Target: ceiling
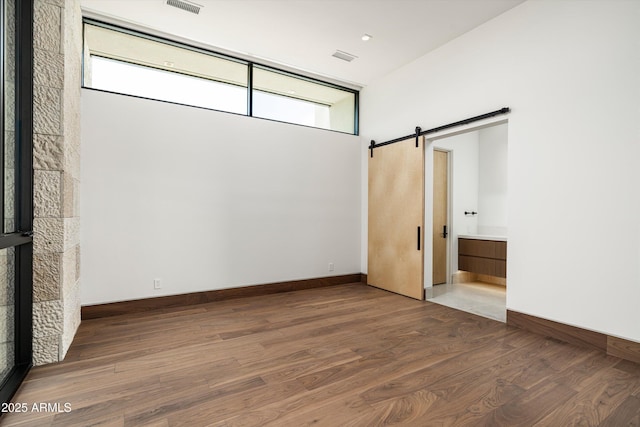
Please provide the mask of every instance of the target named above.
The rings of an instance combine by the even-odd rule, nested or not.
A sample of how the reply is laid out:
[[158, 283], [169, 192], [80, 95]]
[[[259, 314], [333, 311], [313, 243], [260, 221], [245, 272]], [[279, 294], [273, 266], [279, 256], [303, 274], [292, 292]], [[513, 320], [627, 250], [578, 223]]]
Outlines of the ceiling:
[[[519, 4], [525, 0], [195, 0], [202, 7], [198, 15], [167, 5], [165, 0], [80, 0], [86, 16], [101, 17], [110, 22], [123, 22], [135, 27], [175, 35], [180, 38], [256, 61], [313, 74], [353, 86], [364, 86], [431, 51]], [[350, 63], [331, 56], [337, 49], [358, 57]], [[366, 42], [360, 38], [365, 33], [374, 37]]]

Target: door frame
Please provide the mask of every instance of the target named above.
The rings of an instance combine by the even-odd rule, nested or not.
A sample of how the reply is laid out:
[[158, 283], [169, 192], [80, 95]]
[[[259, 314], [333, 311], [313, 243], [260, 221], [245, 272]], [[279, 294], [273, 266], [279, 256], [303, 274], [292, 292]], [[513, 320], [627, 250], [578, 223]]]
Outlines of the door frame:
[[[433, 165], [434, 158], [433, 154], [435, 141], [457, 135], [475, 131], [485, 128], [507, 123], [509, 119], [502, 116], [495, 116], [457, 127], [448, 129], [428, 135], [425, 141], [425, 165]], [[433, 236], [433, 167], [425, 167], [425, 183], [424, 236]], [[424, 245], [424, 279], [425, 299], [429, 299], [433, 297], [433, 285], [432, 281], [433, 273], [433, 249], [431, 245]], [[449, 222], [452, 226], [452, 208], [455, 209], [451, 204], [452, 191], [454, 183], [452, 179], [453, 167], [453, 159], [454, 153], [449, 152], [449, 184], [448, 208]], [[451, 253], [453, 246], [448, 240], [448, 264], [447, 268], [448, 274], [447, 284], [453, 272], [452, 267], [453, 256], [458, 256]]]

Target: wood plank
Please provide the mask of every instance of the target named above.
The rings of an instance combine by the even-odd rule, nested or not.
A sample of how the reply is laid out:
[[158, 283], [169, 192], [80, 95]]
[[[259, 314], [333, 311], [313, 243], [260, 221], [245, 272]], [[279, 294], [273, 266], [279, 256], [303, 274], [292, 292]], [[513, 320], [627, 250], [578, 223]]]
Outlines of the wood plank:
[[298, 290], [352, 283], [362, 280], [360, 273], [354, 274], [273, 283], [240, 287], [159, 297], [84, 306], [81, 309], [81, 318], [85, 320], [126, 314], [137, 313], [165, 308], [180, 307], [230, 299], [267, 295]]
[[70, 402], [71, 413], [10, 413], [2, 415], [2, 426], [243, 426], [319, 425], [340, 426], [385, 425], [569, 425], [634, 425], [640, 418], [640, 365], [592, 349], [584, 348], [436, 304], [414, 300], [358, 283], [214, 302], [199, 306], [177, 307], [83, 321], [70, 351], [74, 359], [32, 369], [14, 398], [13, 402]]
[[607, 338], [607, 354], [618, 357], [638, 363], [640, 363], [640, 343], [635, 342], [615, 337], [609, 336]]
[[411, 425], [420, 426], [425, 424], [420, 420], [429, 419], [429, 409], [433, 403], [437, 401], [438, 397], [430, 392], [422, 390], [409, 394], [373, 407], [369, 412], [344, 424], [345, 427], [353, 427], [387, 425]]
[[[561, 405], [570, 398], [575, 396], [576, 392], [567, 386], [557, 384], [551, 381], [541, 383], [528, 391], [521, 394], [516, 398], [505, 404], [498, 407], [478, 422], [478, 425], [503, 426], [513, 427], [517, 426], [530, 427], [546, 417], [557, 405]], [[562, 424], [556, 424], [555, 421], [550, 424], [545, 425], [564, 425]]]
[[581, 388], [580, 392], [556, 408], [546, 417], [539, 422], [541, 426], [553, 424], [558, 425], [599, 425], [617, 408], [625, 401], [638, 383], [640, 386], [640, 378], [612, 368], [607, 368], [599, 373], [597, 377], [588, 379]]
[[553, 321], [548, 320], [511, 310], [507, 310], [507, 324], [567, 342], [584, 347], [598, 349], [603, 351], [607, 351], [607, 336], [601, 333], [595, 332]]
[[[424, 298], [423, 265], [424, 231], [424, 137], [420, 137], [418, 148], [414, 138], [377, 148], [369, 159], [368, 178], [368, 283], [376, 287], [420, 300]], [[420, 239], [420, 250], [418, 250], [418, 239]]]
[[640, 426], [640, 397], [632, 396], [628, 396], [623, 403], [618, 406], [599, 426], [602, 427], [635, 426]]

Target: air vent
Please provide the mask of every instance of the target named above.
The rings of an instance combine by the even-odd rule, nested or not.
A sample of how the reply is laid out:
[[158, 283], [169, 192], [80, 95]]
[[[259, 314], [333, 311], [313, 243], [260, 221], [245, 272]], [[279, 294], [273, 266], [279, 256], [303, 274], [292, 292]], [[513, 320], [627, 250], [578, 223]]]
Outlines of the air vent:
[[202, 6], [189, 2], [181, 0], [166, 0], [166, 4], [175, 7], [195, 14], [199, 14], [199, 12]]
[[354, 59], [358, 57], [356, 56], [343, 51], [337, 50], [336, 51], [332, 56], [345, 61], [350, 62]]

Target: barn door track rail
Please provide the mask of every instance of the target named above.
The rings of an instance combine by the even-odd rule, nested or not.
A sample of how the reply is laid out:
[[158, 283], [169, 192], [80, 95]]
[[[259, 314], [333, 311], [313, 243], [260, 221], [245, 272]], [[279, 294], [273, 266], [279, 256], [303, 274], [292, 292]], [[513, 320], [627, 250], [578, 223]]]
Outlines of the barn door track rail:
[[419, 137], [425, 135], [441, 131], [447, 129], [468, 124], [485, 119], [508, 113], [511, 111], [509, 107], [502, 107], [504, 108], [487, 113], [462, 120], [422, 131], [420, 127], [415, 127], [415, 133], [397, 138], [381, 143], [376, 143], [373, 139], [369, 145], [370, 155], [372, 158], [374, 149], [380, 147], [409, 139], [409, 138], [416, 137], [416, 147], [418, 147]]

